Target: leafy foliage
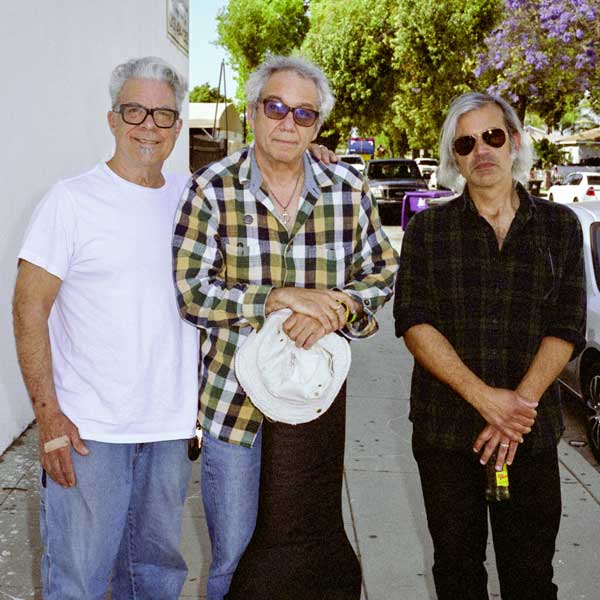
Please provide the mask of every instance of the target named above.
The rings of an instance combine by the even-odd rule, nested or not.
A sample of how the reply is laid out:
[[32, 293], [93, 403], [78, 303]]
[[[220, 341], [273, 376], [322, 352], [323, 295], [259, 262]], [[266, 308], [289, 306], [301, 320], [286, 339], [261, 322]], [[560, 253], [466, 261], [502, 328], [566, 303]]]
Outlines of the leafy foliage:
[[189, 92], [189, 101], [198, 103], [203, 102], [229, 102], [229, 99], [222, 95], [216, 87], [211, 87], [208, 82], [196, 86]]
[[425, 0], [271, 0], [231, 0], [218, 16], [219, 44], [227, 49], [232, 67], [237, 71], [239, 101], [243, 101], [243, 87], [249, 73], [269, 52], [287, 54], [301, 46], [303, 52], [323, 68], [333, 87], [338, 102], [321, 136], [333, 147], [355, 127], [364, 135], [385, 135], [393, 152], [398, 155], [410, 149], [436, 149], [440, 129], [449, 103], [454, 96], [472, 89], [488, 89], [499, 93], [515, 104], [522, 120], [528, 107], [551, 126], [576, 109], [586, 89], [592, 109], [600, 110], [600, 62], [597, 57], [600, 40], [600, 3], [595, 0]]
[[396, 0], [354, 0], [350, 3], [345, 0], [313, 0], [310, 5], [310, 28], [302, 48], [303, 52], [323, 69], [330, 81], [336, 97], [336, 106], [328, 124], [329, 128], [337, 131], [338, 136], [347, 137], [351, 127], [357, 127], [366, 135], [384, 129], [386, 120], [393, 95], [395, 75], [391, 67], [393, 48], [391, 44], [394, 36], [391, 17], [397, 4]]
[[554, 165], [564, 164], [566, 160], [566, 156], [564, 151], [562, 151], [558, 145], [551, 142], [546, 138], [543, 138], [538, 141], [533, 141], [533, 146], [539, 162], [541, 163], [542, 168], [548, 169]]
[[600, 7], [597, 0], [505, 0], [504, 20], [486, 39], [487, 50], [479, 56], [480, 62], [475, 73], [490, 85], [490, 90], [506, 96], [517, 105], [519, 114], [522, 119], [528, 106], [537, 111], [549, 125], [556, 125], [564, 112], [575, 107], [585, 90], [595, 90], [600, 79], [598, 72], [598, 47], [600, 35]]
[[243, 103], [244, 97], [243, 88], [250, 72], [259, 65], [268, 53], [277, 54], [288, 54], [294, 49], [300, 46], [308, 29], [309, 23], [304, 0], [229, 0], [228, 5], [218, 13], [217, 20], [218, 43], [229, 51], [231, 65], [237, 73], [237, 96]]
[[394, 23], [396, 34], [394, 41], [394, 67], [397, 74], [397, 84], [393, 108], [395, 125], [406, 132], [410, 146], [414, 148], [435, 148], [448, 105], [452, 98], [464, 92], [478, 88], [478, 83], [473, 73], [476, 53], [482, 46], [486, 33], [490, 31], [499, 17], [501, 7], [498, 0], [474, 0], [466, 3], [462, 0], [420, 0], [417, 7], [412, 0], [400, 0]]

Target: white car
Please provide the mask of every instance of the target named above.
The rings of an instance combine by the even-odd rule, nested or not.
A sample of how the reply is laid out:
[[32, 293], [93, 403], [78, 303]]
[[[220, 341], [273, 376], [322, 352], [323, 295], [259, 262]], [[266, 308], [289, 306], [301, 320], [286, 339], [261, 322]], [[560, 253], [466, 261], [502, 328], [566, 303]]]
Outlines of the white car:
[[355, 154], [346, 154], [344, 155], [339, 155], [339, 160], [345, 163], [350, 165], [358, 171], [362, 175], [365, 169], [365, 162], [362, 156]]
[[559, 378], [560, 382], [573, 392], [582, 400], [589, 411], [588, 426], [588, 435], [591, 449], [596, 459], [600, 461], [600, 201], [591, 201], [584, 204], [573, 204], [569, 206], [576, 214], [581, 224], [583, 233], [584, 255], [587, 295], [587, 315], [586, 346], [583, 352], [566, 366]]
[[437, 170], [439, 164], [437, 159], [428, 157], [421, 157], [415, 159], [415, 163], [416, 162], [422, 175], [426, 180], [430, 178]]
[[562, 183], [558, 184], [552, 185], [548, 191], [548, 200], [561, 203], [577, 202], [595, 200], [600, 200], [600, 172], [572, 172], [567, 175]]

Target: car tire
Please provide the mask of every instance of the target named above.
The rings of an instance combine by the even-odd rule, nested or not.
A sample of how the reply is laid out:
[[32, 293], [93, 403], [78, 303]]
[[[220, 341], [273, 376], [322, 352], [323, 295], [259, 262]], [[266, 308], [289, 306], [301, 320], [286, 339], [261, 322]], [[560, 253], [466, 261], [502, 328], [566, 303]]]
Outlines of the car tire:
[[586, 371], [583, 388], [583, 393], [584, 401], [589, 412], [587, 427], [588, 438], [592, 452], [597, 461], [600, 462], [600, 362], [594, 362]]
[[549, 199], [550, 202], [554, 202], [554, 198], [553, 194], [550, 194], [548, 199]]
[[574, 197], [573, 200], [574, 204], [575, 203], [579, 201], [577, 197]]

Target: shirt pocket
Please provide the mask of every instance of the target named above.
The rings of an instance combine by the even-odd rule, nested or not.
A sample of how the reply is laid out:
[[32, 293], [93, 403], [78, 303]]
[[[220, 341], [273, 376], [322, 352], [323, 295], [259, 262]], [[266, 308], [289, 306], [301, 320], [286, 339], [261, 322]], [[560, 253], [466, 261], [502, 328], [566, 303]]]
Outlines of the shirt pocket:
[[537, 306], [555, 301], [557, 288], [556, 283], [556, 266], [557, 262], [549, 246], [532, 242], [520, 246], [516, 253], [512, 275], [515, 300]]
[[249, 283], [261, 284], [263, 277], [263, 261], [260, 244], [257, 240], [228, 238], [224, 240], [225, 258], [225, 281], [232, 283]]
[[316, 245], [308, 252], [313, 256], [315, 268], [314, 273], [314, 281], [315, 287], [324, 288], [342, 287], [349, 281], [351, 272], [352, 258], [351, 245], [343, 242], [335, 242]]

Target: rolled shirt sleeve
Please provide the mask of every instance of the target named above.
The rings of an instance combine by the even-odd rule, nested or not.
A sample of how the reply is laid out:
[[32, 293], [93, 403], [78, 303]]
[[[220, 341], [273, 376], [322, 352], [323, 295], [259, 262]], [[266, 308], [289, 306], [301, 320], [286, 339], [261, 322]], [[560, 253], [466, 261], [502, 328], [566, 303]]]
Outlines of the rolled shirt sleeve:
[[582, 231], [578, 219], [573, 215], [570, 225], [572, 230], [565, 254], [560, 265], [560, 273], [556, 272], [559, 268], [559, 257], [554, 257], [550, 254], [551, 269], [555, 274], [557, 288], [555, 298], [551, 306], [546, 335], [562, 339], [574, 345], [572, 360], [585, 348], [586, 319], [587, 303]]

